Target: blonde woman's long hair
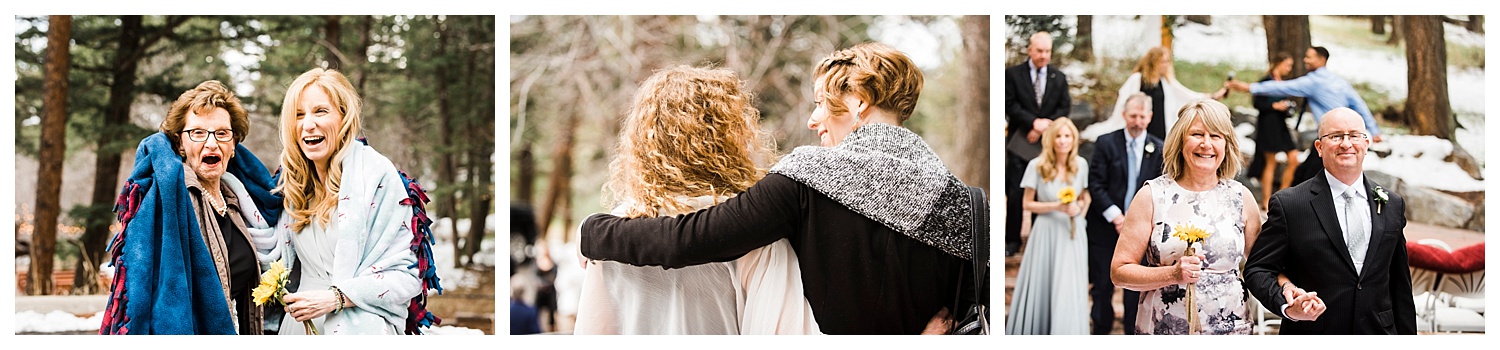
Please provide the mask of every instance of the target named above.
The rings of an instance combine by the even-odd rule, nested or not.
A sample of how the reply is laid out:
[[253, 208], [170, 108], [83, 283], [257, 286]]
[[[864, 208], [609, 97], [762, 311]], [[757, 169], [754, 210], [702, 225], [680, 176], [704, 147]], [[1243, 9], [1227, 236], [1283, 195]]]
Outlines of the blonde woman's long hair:
[[[284, 98], [280, 118], [281, 141], [283, 148], [281, 159], [281, 175], [276, 190], [284, 196], [285, 208], [293, 220], [291, 226], [293, 231], [298, 231], [314, 221], [321, 225], [327, 225], [337, 204], [336, 196], [339, 190], [342, 172], [342, 161], [353, 148], [349, 146], [355, 143], [361, 126], [361, 100], [348, 79], [338, 71], [330, 69], [314, 68], [302, 74], [291, 83]], [[309, 88], [322, 89], [330, 98], [332, 103], [342, 116], [342, 122], [337, 135], [328, 138], [334, 151], [329, 161], [328, 174], [317, 174], [312, 161], [304, 155], [300, 147], [297, 113], [302, 101], [302, 93]]]
[[1158, 46], [1148, 50], [1146, 54], [1142, 57], [1133, 70], [1134, 73], [1141, 73], [1143, 81], [1147, 82], [1149, 86], [1157, 86], [1166, 75], [1167, 71], [1160, 66], [1159, 62], [1165, 55], [1170, 55], [1170, 51], [1163, 47]]
[[731, 70], [678, 66], [658, 71], [642, 83], [624, 120], [620, 140], [610, 167], [610, 181], [605, 185], [606, 205], [612, 207], [625, 203], [625, 217], [653, 217], [661, 213], [680, 213], [693, 210], [675, 197], [726, 196], [743, 192], [765, 175], [765, 165], [771, 163], [774, 146], [759, 126], [759, 113], [752, 103], [752, 95]]
[[[1040, 157], [1042, 161], [1038, 167], [1039, 174], [1045, 181], [1052, 181], [1060, 175], [1069, 182], [1077, 175], [1080, 165], [1077, 160], [1077, 151], [1079, 146], [1078, 129], [1069, 118], [1064, 117], [1054, 120], [1044, 132], [1042, 138], [1042, 151]], [[1068, 130], [1074, 136], [1074, 141], [1069, 149], [1063, 150], [1056, 150], [1054, 141], [1061, 130]], [[1054, 165], [1060, 162], [1064, 162], [1064, 173], [1057, 173]], [[1065, 155], [1057, 155], [1060, 151], [1065, 152]]]

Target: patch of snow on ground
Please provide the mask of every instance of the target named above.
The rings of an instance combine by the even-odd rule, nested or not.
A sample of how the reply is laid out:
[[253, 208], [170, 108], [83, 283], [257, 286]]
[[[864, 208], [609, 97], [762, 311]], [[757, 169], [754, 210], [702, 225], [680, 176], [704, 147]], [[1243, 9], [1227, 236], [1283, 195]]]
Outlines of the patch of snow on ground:
[[[456, 225], [452, 224], [450, 218], [437, 218], [432, 225], [434, 240], [433, 249], [434, 263], [438, 269], [438, 275], [441, 279], [440, 282], [444, 289], [469, 288], [476, 288], [480, 280], [479, 273], [454, 267], [455, 259], [453, 246], [452, 227], [456, 226], [460, 235], [466, 234], [471, 224], [470, 219], [458, 219]], [[474, 257], [475, 262], [489, 266], [495, 266], [496, 244], [493, 238], [486, 238], [481, 244], [481, 249]], [[497, 214], [490, 214], [486, 221], [485, 229], [487, 233], [493, 233], [495, 224], [498, 220]]]
[[1175, 60], [1206, 63], [1225, 62], [1237, 67], [1262, 69], [1266, 67], [1266, 41], [1265, 32], [1259, 16], [1213, 16], [1211, 27], [1192, 22], [1185, 22], [1174, 30], [1173, 56]]
[[[1372, 144], [1371, 149], [1364, 162], [1365, 169], [1387, 173], [1401, 179], [1408, 184], [1428, 188], [1457, 192], [1469, 192], [1484, 191], [1484, 181], [1471, 178], [1466, 172], [1455, 164], [1443, 160], [1454, 150], [1448, 141], [1431, 136], [1393, 135], [1385, 138], [1384, 142]], [[1390, 150], [1390, 155], [1384, 158], [1378, 157], [1374, 151], [1385, 151]]]
[[484, 335], [484, 332], [480, 330], [471, 328], [450, 326], [440, 326], [424, 329], [423, 333], [427, 335]]
[[89, 318], [79, 317], [63, 311], [54, 311], [44, 314], [29, 310], [16, 312], [14, 321], [16, 333], [29, 332], [49, 333], [94, 330], [98, 330], [102, 322], [103, 315], [102, 311]]

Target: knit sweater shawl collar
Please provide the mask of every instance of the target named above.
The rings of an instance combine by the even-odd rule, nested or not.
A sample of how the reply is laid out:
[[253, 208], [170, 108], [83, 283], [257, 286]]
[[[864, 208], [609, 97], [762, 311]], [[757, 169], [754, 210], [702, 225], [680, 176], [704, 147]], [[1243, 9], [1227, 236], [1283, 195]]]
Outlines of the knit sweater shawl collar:
[[971, 259], [970, 226], [970, 208], [966, 186], [953, 175], [920, 136], [903, 127], [879, 123], [862, 126], [851, 133], [838, 145], [832, 147], [804, 146], [783, 157], [769, 172], [783, 175], [810, 187], [851, 210], [918, 241], [964, 259]]

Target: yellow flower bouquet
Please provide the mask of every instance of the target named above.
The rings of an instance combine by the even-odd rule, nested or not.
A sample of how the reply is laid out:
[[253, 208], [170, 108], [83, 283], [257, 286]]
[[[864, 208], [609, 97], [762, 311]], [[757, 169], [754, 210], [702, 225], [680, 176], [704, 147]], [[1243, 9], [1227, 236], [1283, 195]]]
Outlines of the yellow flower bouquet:
[[[279, 305], [285, 306], [284, 297], [287, 293], [286, 287], [289, 281], [290, 274], [291, 270], [284, 265], [283, 260], [277, 260], [265, 271], [261, 274], [259, 285], [252, 290], [252, 297], [255, 305], [260, 306], [273, 302]], [[310, 335], [315, 335], [319, 334], [311, 320], [303, 321], [306, 333]]]
[[[1210, 236], [1209, 232], [1202, 228], [1197, 227], [1190, 224], [1177, 225], [1173, 229], [1173, 235], [1187, 244], [1182, 257], [1195, 256], [1195, 249], [1194, 244], [1202, 245], [1203, 241]], [[1189, 334], [1197, 334], [1199, 330], [1200, 326], [1196, 319], [1195, 283], [1191, 283], [1187, 285], [1186, 294], [1186, 302], [1187, 318], [1189, 329]]]
[[[1058, 195], [1060, 202], [1066, 205], [1074, 202], [1078, 196], [1077, 190], [1071, 186], [1067, 186], [1059, 190]], [[1068, 218], [1070, 239], [1076, 239], [1076, 234], [1074, 225], [1074, 218], [1070, 215]]]

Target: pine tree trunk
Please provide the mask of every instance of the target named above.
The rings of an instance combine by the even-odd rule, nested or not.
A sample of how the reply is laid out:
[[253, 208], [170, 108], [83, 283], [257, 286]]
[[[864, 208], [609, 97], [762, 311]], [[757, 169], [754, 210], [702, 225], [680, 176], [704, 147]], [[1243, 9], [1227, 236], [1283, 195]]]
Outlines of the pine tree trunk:
[[963, 63], [961, 66], [962, 92], [958, 94], [959, 102], [959, 146], [963, 153], [958, 176], [964, 183], [988, 190], [990, 156], [989, 152], [990, 134], [989, 114], [990, 106], [990, 63], [989, 16], [964, 16], [962, 20]]
[[1165, 15], [1161, 15], [1161, 22], [1160, 32], [1161, 40], [1161, 47], [1171, 50], [1173, 47], [1174, 36], [1172, 30], [1172, 26], [1175, 21], [1175, 16]]
[[1299, 77], [1307, 72], [1306, 67], [1301, 58], [1311, 46], [1310, 26], [1308, 16], [1276, 16], [1268, 15], [1263, 17], [1263, 23], [1266, 30], [1267, 48], [1267, 62], [1275, 58], [1278, 53], [1284, 53], [1293, 57], [1293, 70], [1290, 77]]
[[1467, 22], [1465, 26], [1469, 31], [1474, 33], [1483, 34], [1484, 32], [1484, 15], [1470, 15]]
[[[1072, 50], [1072, 55], [1074, 59], [1082, 62], [1089, 62], [1093, 61], [1092, 38], [1092, 15], [1079, 15], [1077, 18], [1077, 23], [1074, 48]], [[987, 42], [988, 40], [988, 27], [983, 29]], [[988, 18], [984, 21], [988, 24]], [[988, 47], [988, 43], [984, 46]]]
[[532, 150], [532, 142], [523, 140], [515, 155], [512, 159], [517, 173], [512, 188], [511, 196], [514, 198], [514, 202], [521, 203], [531, 206], [535, 205], [534, 200], [535, 196], [536, 160]]
[[327, 68], [341, 71], [344, 71], [344, 64], [339, 47], [338, 47], [341, 40], [340, 16], [336, 15], [324, 15], [325, 22], [324, 31], [324, 38], [327, 42], [325, 48], [326, 54], [324, 58], [328, 63]]
[[[127, 138], [121, 130], [129, 125], [130, 109], [136, 95], [135, 81], [142, 50], [143, 16], [121, 16], [120, 37], [111, 75], [110, 91], [100, 135], [96, 143], [95, 179], [90, 203], [103, 206], [113, 205], [119, 186], [119, 175], [124, 148], [119, 141]], [[77, 293], [90, 294], [99, 291], [99, 286], [92, 279], [82, 277], [97, 275], [109, 234], [110, 220], [89, 220], [83, 236], [84, 256], [75, 267], [75, 288], [82, 288]]]
[[43, 111], [38, 153], [39, 164], [36, 206], [36, 221], [30, 248], [30, 267], [28, 275], [27, 295], [47, 295], [53, 292], [52, 278], [58, 219], [60, 215], [60, 201], [62, 166], [65, 159], [68, 83], [70, 59], [71, 16], [48, 16], [48, 43], [46, 51]]
[[1391, 16], [1391, 30], [1386, 44], [1395, 45], [1399, 43], [1403, 35], [1403, 26], [1404, 16]]
[[[570, 193], [571, 168], [574, 138], [578, 122], [577, 113], [568, 113], [565, 118], [559, 141], [552, 155], [553, 162], [552, 171], [548, 179], [548, 186], [543, 198], [544, 203], [541, 209], [538, 224], [540, 235], [544, 237], [549, 234], [549, 229], [554, 218], [558, 216], [558, 212], [567, 212], [565, 202]], [[563, 225], [569, 224], [564, 220]]]
[[1447, 139], [1452, 139], [1456, 124], [1451, 109], [1448, 95], [1446, 49], [1442, 18], [1438, 16], [1404, 16], [1400, 22], [1406, 43], [1406, 52], [1408, 84], [1408, 95], [1405, 107], [1405, 113], [1410, 119], [1412, 133], [1420, 135], [1432, 135]]
[[[464, 266], [458, 223], [459, 216], [456, 208], [458, 189], [462, 186], [456, 181], [457, 166], [454, 153], [459, 152], [453, 144], [455, 132], [449, 85], [450, 75], [446, 63], [436, 67], [436, 85], [438, 102], [439, 134], [437, 150], [440, 165], [438, 171], [439, 181], [442, 191], [438, 191], [438, 215], [448, 218], [454, 256], [455, 267]], [[448, 44], [452, 34], [447, 23], [438, 22], [438, 50], [435, 57], [445, 57], [448, 53]]]
[[1371, 23], [1371, 29], [1372, 33], [1378, 35], [1382, 35], [1386, 34], [1386, 22], [1385, 20], [1386, 16], [1382, 15], [1370, 15]]
[[373, 16], [367, 15], [361, 17], [360, 45], [354, 53], [355, 61], [351, 65], [359, 67], [354, 74], [354, 79], [357, 91], [365, 91], [365, 82], [369, 72], [368, 51], [372, 43], [372, 36], [371, 32], [373, 25]]
[[[481, 249], [488, 217], [493, 203], [493, 186], [491, 182], [493, 163], [490, 158], [494, 153], [495, 138], [493, 132], [493, 126], [482, 122], [495, 120], [495, 108], [481, 108], [478, 116], [471, 120], [480, 125], [489, 125], [484, 127], [471, 125], [469, 140], [475, 140], [476, 144], [469, 146], [469, 167], [466, 173], [472, 184], [466, 188], [465, 198], [469, 200], [470, 218], [470, 225], [463, 252], [469, 264], [473, 264], [473, 258]], [[476, 70], [479, 58], [475, 50], [467, 50], [466, 75], [469, 82], [465, 85], [472, 87], [480, 84]], [[494, 101], [493, 90], [485, 89], [486, 93], [479, 96], [470, 96], [483, 101]], [[474, 103], [476, 107], [484, 104]]]

